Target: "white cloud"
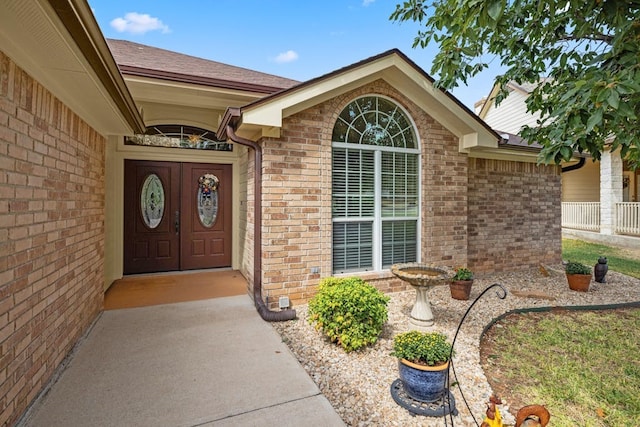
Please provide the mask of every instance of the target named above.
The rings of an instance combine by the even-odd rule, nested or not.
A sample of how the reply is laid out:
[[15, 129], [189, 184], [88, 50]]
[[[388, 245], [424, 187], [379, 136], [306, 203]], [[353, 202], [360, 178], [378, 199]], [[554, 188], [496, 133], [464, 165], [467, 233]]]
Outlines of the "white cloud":
[[280, 63], [285, 63], [292, 62], [298, 59], [299, 56], [296, 52], [292, 50], [288, 50], [288, 51], [281, 53], [276, 57], [274, 59], [275, 62]]
[[112, 20], [110, 24], [117, 32], [126, 32], [136, 34], [143, 34], [150, 31], [159, 30], [163, 33], [171, 32], [168, 26], [162, 23], [162, 21], [147, 14], [141, 14], [134, 12], [129, 12], [124, 17], [119, 17]]
[[375, 2], [375, 0], [363, 0], [362, 4], [365, 8], [366, 7]]

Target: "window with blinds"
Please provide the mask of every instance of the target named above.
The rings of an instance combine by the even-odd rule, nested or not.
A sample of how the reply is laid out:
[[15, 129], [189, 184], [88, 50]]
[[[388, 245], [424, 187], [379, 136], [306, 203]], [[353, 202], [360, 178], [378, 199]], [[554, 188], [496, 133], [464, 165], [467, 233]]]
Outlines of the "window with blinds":
[[332, 174], [333, 257], [333, 273], [378, 270], [385, 269], [395, 263], [418, 261], [419, 167], [419, 153], [415, 131], [407, 115], [393, 101], [377, 96], [366, 96], [353, 101], [341, 113], [333, 129]]

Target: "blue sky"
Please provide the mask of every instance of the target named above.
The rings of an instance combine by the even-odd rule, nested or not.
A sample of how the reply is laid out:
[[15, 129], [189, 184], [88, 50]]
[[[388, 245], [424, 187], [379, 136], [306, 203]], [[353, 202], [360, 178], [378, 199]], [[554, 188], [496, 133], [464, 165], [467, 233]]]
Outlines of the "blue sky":
[[[88, 0], [105, 37], [127, 40], [301, 81], [306, 81], [394, 48], [398, 48], [429, 74], [435, 52], [435, 46], [424, 49], [410, 47], [420, 27], [417, 23], [407, 22], [400, 24], [389, 21], [389, 17], [399, 0], [328, 0], [322, 1], [232, 0]], [[489, 69], [469, 82], [469, 86], [461, 86], [451, 92], [473, 111], [473, 103], [489, 93], [496, 72]]]

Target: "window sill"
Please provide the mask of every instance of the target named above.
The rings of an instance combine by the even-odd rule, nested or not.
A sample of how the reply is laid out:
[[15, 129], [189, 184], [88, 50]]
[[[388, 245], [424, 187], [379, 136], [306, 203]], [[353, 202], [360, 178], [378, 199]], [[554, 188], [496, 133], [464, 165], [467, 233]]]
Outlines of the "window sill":
[[351, 272], [347, 273], [334, 274], [334, 277], [340, 278], [356, 276], [361, 278], [366, 281], [371, 280], [376, 280], [394, 278], [396, 277], [391, 273], [390, 269], [385, 269], [387, 270], [377, 271]]

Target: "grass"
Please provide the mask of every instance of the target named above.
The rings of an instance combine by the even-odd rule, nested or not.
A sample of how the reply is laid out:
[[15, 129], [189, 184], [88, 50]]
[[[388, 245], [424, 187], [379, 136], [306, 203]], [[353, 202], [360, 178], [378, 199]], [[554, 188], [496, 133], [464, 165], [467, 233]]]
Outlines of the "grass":
[[[550, 424], [555, 427], [566, 426], [604, 427], [609, 426], [640, 426], [640, 322], [640, 309], [618, 309], [602, 311], [553, 311], [510, 315], [500, 321], [485, 334], [481, 347], [481, 358], [491, 385], [496, 392], [507, 400], [511, 408], [516, 409], [529, 404], [544, 404], [552, 415]], [[592, 267], [600, 256], [607, 256], [609, 269], [640, 279], [640, 257], [637, 252], [577, 240], [563, 239], [563, 259], [581, 262]]]
[[640, 256], [634, 255], [634, 253], [626, 249], [613, 247], [600, 244], [592, 243], [571, 239], [562, 239], [562, 251], [563, 259], [567, 261], [575, 261], [583, 263], [589, 266], [595, 265], [599, 256], [605, 256], [608, 260], [609, 269], [615, 271], [634, 277], [640, 278]]
[[502, 389], [511, 407], [516, 408], [535, 403], [544, 404], [552, 415], [551, 423], [554, 427], [578, 425], [588, 427], [611, 426], [640, 426], [640, 420], [640, 343], [640, 309], [621, 310], [600, 312], [556, 312], [513, 315], [500, 321], [487, 334], [482, 357], [490, 367], [488, 376], [493, 378], [494, 389]]

